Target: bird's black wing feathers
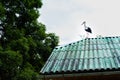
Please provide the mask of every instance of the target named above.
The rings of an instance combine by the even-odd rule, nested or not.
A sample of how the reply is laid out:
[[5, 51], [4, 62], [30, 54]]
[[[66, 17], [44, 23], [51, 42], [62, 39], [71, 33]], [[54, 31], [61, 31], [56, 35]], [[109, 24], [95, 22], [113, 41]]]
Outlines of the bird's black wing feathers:
[[92, 32], [91, 28], [87, 27], [88, 28], [84, 30], [88, 32], [91, 33], [92, 33]]

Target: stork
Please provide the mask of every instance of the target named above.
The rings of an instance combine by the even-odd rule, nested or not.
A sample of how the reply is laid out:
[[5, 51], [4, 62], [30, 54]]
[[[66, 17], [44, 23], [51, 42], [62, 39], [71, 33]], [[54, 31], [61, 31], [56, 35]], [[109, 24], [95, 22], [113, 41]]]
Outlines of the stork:
[[85, 21], [80, 25], [84, 25], [85, 30], [87, 33], [87, 39], [89, 35], [89, 33], [93, 33], [92, 32], [91, 28], [86, 26], [86, 21]]

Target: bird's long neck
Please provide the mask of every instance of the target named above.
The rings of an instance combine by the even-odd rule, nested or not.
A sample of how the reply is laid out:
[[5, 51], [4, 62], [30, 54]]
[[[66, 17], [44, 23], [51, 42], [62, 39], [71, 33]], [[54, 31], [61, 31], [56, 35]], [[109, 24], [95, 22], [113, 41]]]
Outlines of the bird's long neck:
[[85, 29], [87, 29], [87, 27], [85, 23], [83, 24]]

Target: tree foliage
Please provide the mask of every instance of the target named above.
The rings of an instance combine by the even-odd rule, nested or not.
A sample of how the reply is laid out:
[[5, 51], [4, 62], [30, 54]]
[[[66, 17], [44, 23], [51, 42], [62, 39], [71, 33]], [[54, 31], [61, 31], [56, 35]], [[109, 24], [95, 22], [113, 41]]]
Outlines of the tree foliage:
[[39, 17], [39, 13], [38, 9], [41, 8], [42, 4], [41, 0], [0, 0], [0, 31], [2, 31], [2, 33], [0, 39], [0, 80], [35, 80], [37, 79], [36, 75], [37, 76], [40, 70], [44, 63], [47, 59], [54, 47], [58, 45], [59, 40], [58, 36], [57, 36], [53, 33], [46, 33], [46, 26], [43, 24], [38, 22], [37, 19]]

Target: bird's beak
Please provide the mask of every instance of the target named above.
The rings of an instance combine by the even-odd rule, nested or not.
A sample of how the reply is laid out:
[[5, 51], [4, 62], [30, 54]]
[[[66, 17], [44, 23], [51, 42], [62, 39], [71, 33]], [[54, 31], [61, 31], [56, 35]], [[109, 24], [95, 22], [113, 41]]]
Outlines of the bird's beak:
[[85, 23], [80, 24], [83, 25]]
[[85, 24], [85, 21], [84, 21], [81, 25]]

